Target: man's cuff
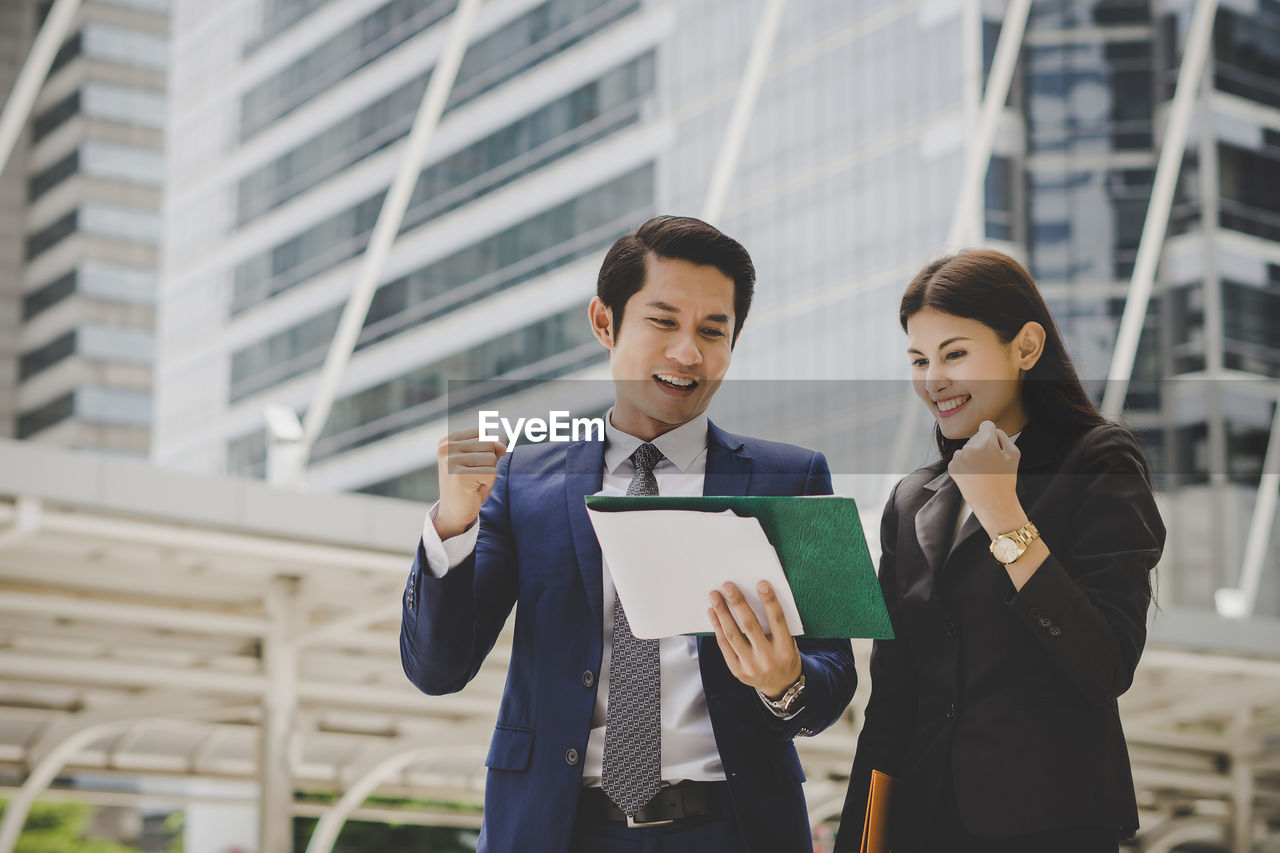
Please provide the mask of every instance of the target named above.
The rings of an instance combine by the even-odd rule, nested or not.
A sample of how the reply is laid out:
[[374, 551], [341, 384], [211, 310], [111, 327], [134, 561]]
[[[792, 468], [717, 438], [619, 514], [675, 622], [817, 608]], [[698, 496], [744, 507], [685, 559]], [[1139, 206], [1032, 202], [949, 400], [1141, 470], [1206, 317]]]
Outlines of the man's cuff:
[[427, 568], [435, 577], [440, 578], [468, 558], [475, 550], [479, 532], [479, 521], [473, 522], [464, 532], [446, 540], [441, 539], [433, 523], [438, 514], [439, 502], [437, 501], [429, 510], [425, 519], [422, 534], [423, 549], [427, 559]]

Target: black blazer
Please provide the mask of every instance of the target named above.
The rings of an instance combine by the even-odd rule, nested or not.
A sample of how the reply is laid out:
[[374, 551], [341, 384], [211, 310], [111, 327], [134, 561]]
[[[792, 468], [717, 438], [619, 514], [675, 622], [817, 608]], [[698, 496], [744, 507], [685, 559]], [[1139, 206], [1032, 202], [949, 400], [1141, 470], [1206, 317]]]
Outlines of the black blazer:
[[897, 639], [875, 642], [871, 663], [872, 692], [858, 744], [836, 850], [858, 849], [871, 770], [878, 769], [900, 779], [893, 796], [891, 839], [895, 853], [920, 850], [937, 814], [945, 774], [949, 773], [965, 828], [977, 835], [1010, 836], [1072, 826], [1115, 826], [1120, 837], [1133, 834], [1138, 824], [1132, 777], [1116, 699], [1129, 688], [1145, 641], [1151, 570], [1161, 556], [1165, 535], [1144, 457], [1129, 431], [1109, 424], [1070, 436], [1032, 423], [1021, 433], [1017, 494], [1052, 553], [1019, 592], [988, 550], [990, 538], [972, 515], [952, 542], [962, 496], [941, 461], [906, 476], [895, 488], [883, 513], [879, 578]]

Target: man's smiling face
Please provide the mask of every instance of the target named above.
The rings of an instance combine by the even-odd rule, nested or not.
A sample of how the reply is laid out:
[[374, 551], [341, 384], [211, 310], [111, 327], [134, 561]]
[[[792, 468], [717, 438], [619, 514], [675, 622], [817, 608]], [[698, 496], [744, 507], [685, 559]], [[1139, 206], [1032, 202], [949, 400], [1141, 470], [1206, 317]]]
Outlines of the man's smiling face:
[[613, 322], [612, 312], [597, 298], [592, 303], [590, 315], [594, 333], [611, 352], [610, 362], [616, 397], [612, 418], [614, 427], [647, 441], [694, 419], [705, 411], [730, 364], [734, 325], [734, 281], [715, 267], [647, 254], [644, 285], [626, 302], [620, 327]]

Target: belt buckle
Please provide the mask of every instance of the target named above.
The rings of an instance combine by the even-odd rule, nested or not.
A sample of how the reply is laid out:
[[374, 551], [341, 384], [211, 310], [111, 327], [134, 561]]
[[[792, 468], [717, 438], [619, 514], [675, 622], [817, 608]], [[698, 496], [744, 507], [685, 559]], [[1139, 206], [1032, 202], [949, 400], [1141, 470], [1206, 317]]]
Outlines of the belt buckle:
[[634, 816], [630, 815], [626, 815], [626, 826], [629, 828], [642, 828], [652, 826], [657, 826], [673, 824], [676, 819], [654, 820], [636, 820]]

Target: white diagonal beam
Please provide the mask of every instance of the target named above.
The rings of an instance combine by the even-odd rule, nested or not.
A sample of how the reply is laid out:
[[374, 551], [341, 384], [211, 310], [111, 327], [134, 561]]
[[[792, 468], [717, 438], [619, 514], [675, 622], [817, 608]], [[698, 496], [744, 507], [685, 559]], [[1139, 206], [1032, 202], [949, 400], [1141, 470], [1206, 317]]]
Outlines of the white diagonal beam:
[[1165, 236], [1176, 183], [1185, 151], [1191, 117], [1209, 49], [1218, 0], [1196, 0], [1185, 45], [1159, 156], [1151, 195], [1105, 389], [1101, 409], [1104, 417], [1114, 420], [1120, 415], [1132, 375], [1136, 354], [1154, 283], [1154, 279]]
[[982, 102], [976, 138], [967, 149], [960, 187], [953, 213], [947, 238], [946, 250], [949, 254], [963, 247], [966, 233], [973, 233], [971, 219], [984, 185], [991, 158], [1000, 116], [1006, 103], [1027, 23], [1031, 0], [1012, 0], [1007, 8], [996, 47]]
[[[948, 232], [945, 253], [955, 252], [963, 247], [966, 233], [970, 233], [970, 219], [978, 205], [978, 200], [989, 167], [1000, 116], [1007, 100], [1027, 24], [1031, 0], [1011, 0], [1002, 24], [982, 101], [977, 131], [971, 145], [967, 146], [962, 174]], [[886, 502], [893, 487], [906, 468], [906, 461], [916, 434], [922, 407], [911, 389], [903, 396], [902, 413], [898, 424], [883, 488], [881, 506]]]
[[1231, 618], [1247, 619], [1253, 615], [1262, 578], [1262, 571], [1269, 546], [1280, 494], [1280, 400], [1277, 400], [1252, 517], [1246, 541], [1244, 557], [1238, 587], [1234, 589], [1219, 589], [1214, 597], [1219, 614]]
[[360, 266], [357, 279], [339, 322], [339, 326], [327, 355], [311, 406], [307, 410], [303, 423], [302, 447], [298, 461], [299, 469], [289, 485], [300, 486], [311, 449], [322, 431], [332, 408], [339, 383], [353, 352], [392, 244], [397, 236], [419, 174], [422, 162], [451, 92], [481, 0], [460, 0], [451, 20], [448, 41], [434, 68], [413, 124], [398, 170], [385, 198]]
[[34, 42], [0, 114], [0, 173], [4, 170], [40, 91], [59, 48], [69, 33], [81, 0], [55, 0], [41, 29]]
[[701, 215], [703, 220], [713, 224], [721, 217], [731, 181], [743, 146], [786, 5], [786, 0], [768, 0], [759, 21], [720, 150], [716, 160]]

